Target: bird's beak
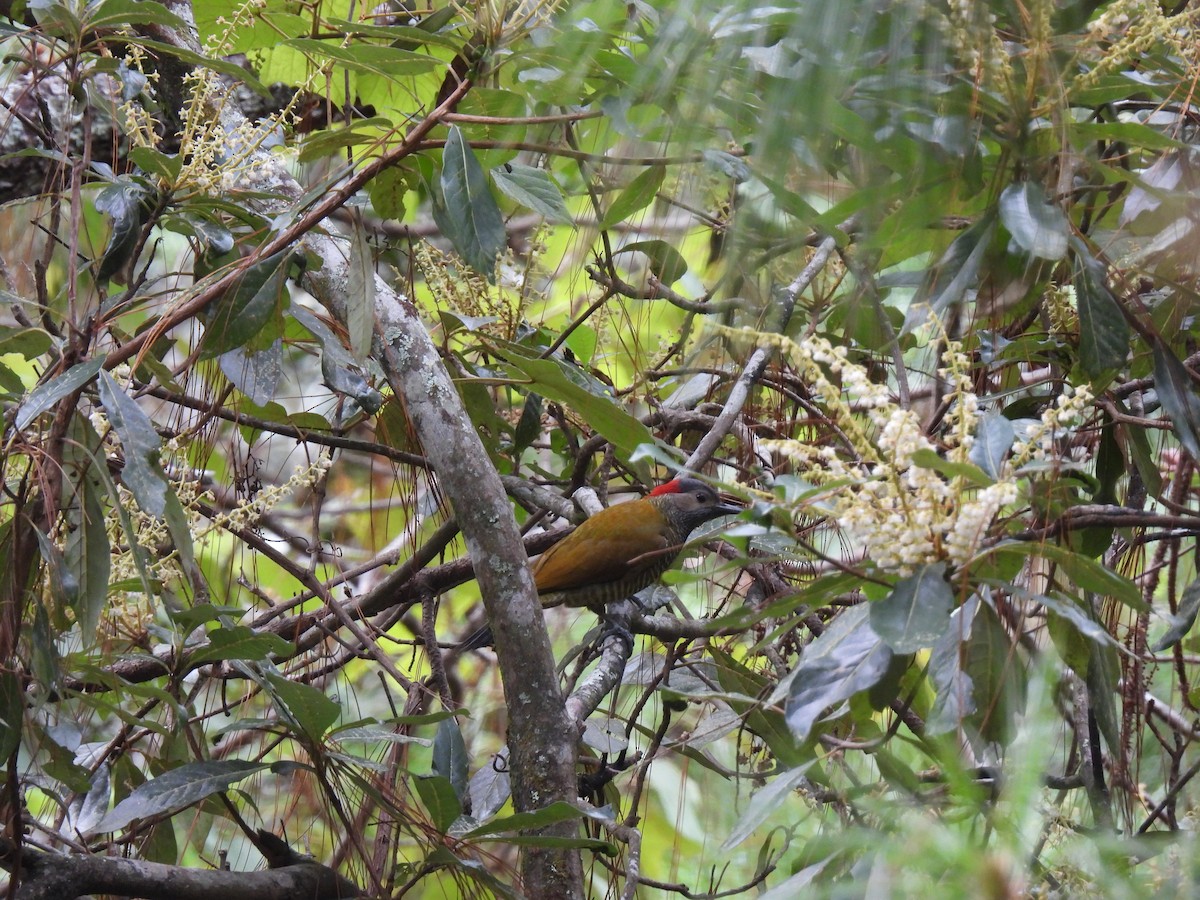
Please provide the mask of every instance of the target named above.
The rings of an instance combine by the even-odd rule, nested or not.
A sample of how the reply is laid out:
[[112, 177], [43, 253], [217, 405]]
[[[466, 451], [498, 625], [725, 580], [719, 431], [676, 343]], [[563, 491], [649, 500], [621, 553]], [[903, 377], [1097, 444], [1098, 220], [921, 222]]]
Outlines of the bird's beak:
[[735, 515], [744, 511], [745, 506], [738, 501], [728, 495], [721, 495], [720, 500], [722, 501], [714, 508], [720, 510], [720, 515]]

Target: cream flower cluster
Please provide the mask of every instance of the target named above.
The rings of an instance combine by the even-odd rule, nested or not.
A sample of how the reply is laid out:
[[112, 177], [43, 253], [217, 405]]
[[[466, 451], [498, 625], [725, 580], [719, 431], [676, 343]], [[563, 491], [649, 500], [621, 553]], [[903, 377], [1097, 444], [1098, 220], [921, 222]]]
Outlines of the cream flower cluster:
[[948, 345], [939, 374], [951, 392], [951, 405], [944, 420], [943, 452], [927, 437], [915, 412], [895, 405], [886, 387], [872, 382], [863, 368], [847, 360], [846, 350], [814, 335], [797, 344], [783, 337], [758, 336], [778, 345], [809, 385], [842, 439], [819, 447], [797, 440], [765, 441], [767, 448], [794, 461], [803, 477], [825, 491], [819, 510], [834, 520], [847, 540], [878, 568], [904, 576], [922, 564], [945, 561], [956, 567], [965, 564], [978, 550], [998, 515], [1019, 500], [1018, 468], [1026, 462], [1047, 457], [1056, 438], [1078, 423], [1093, 399], [1086, 387], [1068, 391], [1013, 443], [1012, 455], [995, 483], [983, 487], [963, 474], [944, 474], [916, 456], [924, 450], [955, 464], [967, 463], [979, 426], [979, 401], [971, 389], [969, 359], [954, 341]]

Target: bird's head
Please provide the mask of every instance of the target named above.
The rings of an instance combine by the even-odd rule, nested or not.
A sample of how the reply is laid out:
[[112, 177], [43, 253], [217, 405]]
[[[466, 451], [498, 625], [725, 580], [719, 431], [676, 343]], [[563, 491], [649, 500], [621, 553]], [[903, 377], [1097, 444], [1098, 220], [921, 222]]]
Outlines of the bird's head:
[[742, 511], [740, 506], [722, 502], [718, 493], [709, 485], [697, 479], [689, 477], [679, 477], [654, 488], [649, 495], [666, 515], [673, 517], [684, 526], [684, 531], [689, 531], [710, 520], [725, 515], [737, 514]]

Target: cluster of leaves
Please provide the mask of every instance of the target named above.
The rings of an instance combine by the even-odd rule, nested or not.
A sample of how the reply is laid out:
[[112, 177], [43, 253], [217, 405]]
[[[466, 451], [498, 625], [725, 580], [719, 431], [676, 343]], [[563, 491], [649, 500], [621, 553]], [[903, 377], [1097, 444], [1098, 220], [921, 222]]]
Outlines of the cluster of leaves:
[[[1142, 2], [930, 5], [591, 2], [380, 9], [351, 21], [343, 10], [281, 2], [195, 2], [195, 25], [153, 2], [40, 0], [10, 14], [5, 79], [19, 94], [63, 103], [62, 116], [12, 115], [34, 137], [6, 163], [41, 166], [54, 190], [12, 204], [2, 273], [12, 317], [0, 333], [5, 485], [0, 547], [0, 749], [19, 775], [38, 840], [81, 849], [105, 838], [156, 861], [195, 860], [283, 817], [379, 896], [424, 886], [509, 893], [511, 848], [552, 842], [527, 831], [587, 815], [595, 831], [575, 841], [605, 881], [633, 890], [637, 873], [669, 891], [838, 889], [867, 872], [905, 892], [951, 883], [1103, 889], [1189, 875], [1185, 822], [1192, 809], [1196, 572], [1189, 546], [1200, 406], [1194, 387], [1193, 122], [1184, 96], [1196, 73], [1193, 15]], [[596, 804], [512, 815], [489, 665], [433, 647], [469, 631], [470, 568], [379, 358], [375, 310], [384, 289], [407, 294], [425, 314], [467, 414], [530, 524], [583, 482], [648, 481], [688, 461], [755, 501], [722, 555], [669, 580], [682, 617], [635, 616], [644, 639], [606, 716], [589, 719], [581, 781]], [[963, 499], [1012, 483], [964, 560], [938, 547], [918, 565], [899, 569], [865, 553], [832, 496], [867, 496], [887, 473], [915, 469]], [[870, 449], [897, 445], [856, 386], [872, 385], [921, 432], [921, 449], [884, 460]], [[286, 85], [277, 113], [254, 125], [235, 113], [240, 96]], [[716, 834], [730, 857], [724, 874], [660, 863], [683, 850], [696, 859]], [[315, 237], [334, 232], [347, 274], [332, 288]], [[660, 814], [678, 777], [703, 801], [676, 820]], [[304, 188], [269, 177], [273, 153], [295, 162]], [[567, 689], [586, 687], [591, 654], [563, 669]], [[553, 620], [565, 648], [592, 623]], [[1066, 397], [1084, 398], [1068, 427], [1051, 427]], [[1174, 856], [1155, 858], [1145, 833], [1168, 836]], [[788, 356], [817, 338], [840, 355]], [[824, 460], [819, 479], [800, 460]]]

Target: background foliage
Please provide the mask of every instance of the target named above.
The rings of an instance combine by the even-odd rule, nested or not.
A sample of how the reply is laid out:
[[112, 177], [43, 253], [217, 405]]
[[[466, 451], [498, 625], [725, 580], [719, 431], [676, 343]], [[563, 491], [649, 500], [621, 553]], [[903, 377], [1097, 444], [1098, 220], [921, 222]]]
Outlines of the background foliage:
[[[430, 466], [372, 349], [377, 291], [395, 287], [417, 306], [536, 552], [539, 529], [576, 514], [565, 498], [587, 483], [612, 496], [690, 464], [748, 502], [749, 512], [669, 580], [672, 613], [634, 617], [638, 640], [618, 691], [587, 721], [580, 782], [593, 806], [579, 837], [591, 894], [705, 896], [949, 892], [1000, 896], [1045, 890], [1119, 896], [1194, 886], [1196, 665], [1195, 459], [1200, 456], [1200, 400], [1196, 393], [1196, 10], [1152, 3], [754, 3], [584, 2], [364, 7], [347, 4], [31, 0], [5, 8], [3, 329], [0, 333], [4, 490], [0, 545], [0, 734], [7, 836], [40, 847], [202, 866], [228, 850], [234, 869], [257, 865], [246, 836], [260, 826], [310, 850], [376, 895], [512, 894], [520, 828], [581, 814], [562, 805], [516, 820], [506, 805], [505, 712], [490, 652], [460, 654], [451, 646], [483, 621], [465, 549]], [[549, 614], [568, 692], [588, 683], [594, 616]], [[335, 238], [347, 273], [329, 299], [312, 279], [327, 264], [304, 240], [319, 233]], [[272, 165], [288, 167], [301, 191], [272, 182]]]

